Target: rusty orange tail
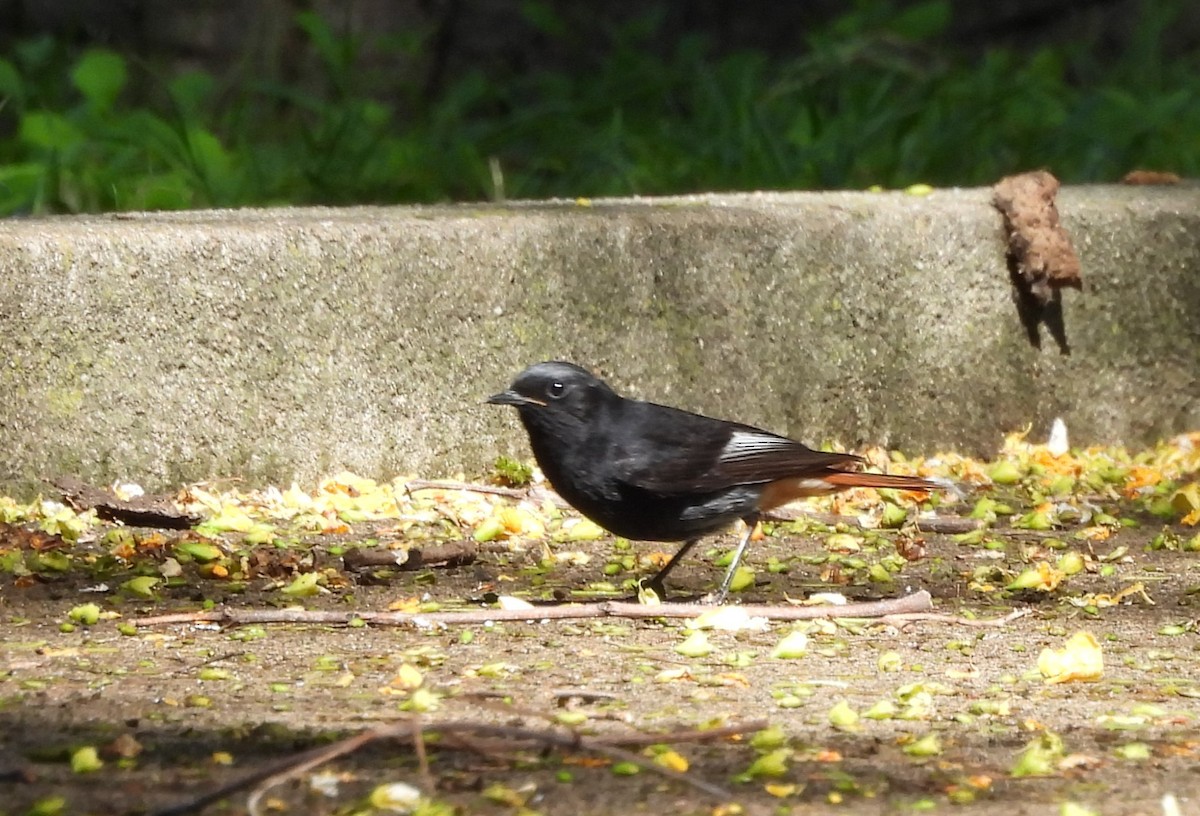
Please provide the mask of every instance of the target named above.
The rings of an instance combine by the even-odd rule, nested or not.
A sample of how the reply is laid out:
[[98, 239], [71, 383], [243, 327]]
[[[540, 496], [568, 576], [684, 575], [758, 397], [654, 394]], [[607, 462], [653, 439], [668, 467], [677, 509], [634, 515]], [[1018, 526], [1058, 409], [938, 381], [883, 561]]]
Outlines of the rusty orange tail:
[[824, 473], [821, 478], [825, 481], [840, 488], [862, 487], [881, 488], [892, 488], [905, 490], [929, 492], [945, 488], [944, 484], [918, 477], [899, 475], [842, 471]]

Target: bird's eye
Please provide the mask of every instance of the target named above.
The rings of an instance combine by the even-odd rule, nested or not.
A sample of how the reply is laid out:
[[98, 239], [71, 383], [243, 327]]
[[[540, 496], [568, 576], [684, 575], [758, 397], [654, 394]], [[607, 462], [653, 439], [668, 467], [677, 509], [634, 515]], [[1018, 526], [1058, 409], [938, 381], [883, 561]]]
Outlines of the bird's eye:
[[548, 396], [554, 399], [560, 398], [564, 395], [566, 390], [565, 386], [562, 382], [554, 381], [547, 388], [547, 392]]

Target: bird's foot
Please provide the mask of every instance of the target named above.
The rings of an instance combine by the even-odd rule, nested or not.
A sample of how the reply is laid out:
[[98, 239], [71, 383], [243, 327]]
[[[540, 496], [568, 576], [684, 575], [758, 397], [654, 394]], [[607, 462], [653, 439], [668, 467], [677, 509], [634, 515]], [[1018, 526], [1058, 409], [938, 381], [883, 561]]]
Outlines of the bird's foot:
[[724, 604], [728, 595], [728, 589], [723, 587], [721, 589], [708, 593], [698, 599], [697, 604], [717, 606]]
[[[667, 602], [667, 593], [663, 581], [656, 576], [639, 580], [636, 585], [636, 596], [639, 603], [652, 605]], [[694, 596], [687, 596], [675, 599], [675, 602], [692, 604], [716, 606], [725, 603], [729, 592], [726, 586], [698, 597]]]

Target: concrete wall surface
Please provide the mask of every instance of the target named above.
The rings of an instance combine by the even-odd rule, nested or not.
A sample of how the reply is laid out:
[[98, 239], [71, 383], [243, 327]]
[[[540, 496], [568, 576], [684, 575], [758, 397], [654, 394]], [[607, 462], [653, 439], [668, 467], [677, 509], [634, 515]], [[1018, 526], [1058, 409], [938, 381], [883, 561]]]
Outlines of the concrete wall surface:
[[1047, 334], [1035, 349], [1018, 319], [1006, 264], [1001, 220], [987, 189], [939, 190], [923, 197], [894, 193], [785, 193], [421, 208], [283, 209], [10, 220], [0, 223], [0, 489], [23, 494], [37, 489], [39, 478], [69, 473], [99, 483], [122, 477], [154, 489], [206, 478], [241, 476], [252, 484], [305, 481], [346, 467], [368, 476], [478, 474], [500, 453], [529, 456], [514, 411], [482, 404], [528, 363], [557, 357], [585, 364], [627, 393], [769, 428], [811, 442], [880, 443], [917, 453], [946, 448], [992, 454], [1004, 433], [1031, 424], [1043, 435], [1054, 417], [1064, 417], [1074, 443], [1143, 443], [1200, 426], [1200, 186], [1064, 188], [1058, 205], [1082, 261], [1085, 290], [1064, 293], [1064, 318], [1071, 354], [1063, 354]]

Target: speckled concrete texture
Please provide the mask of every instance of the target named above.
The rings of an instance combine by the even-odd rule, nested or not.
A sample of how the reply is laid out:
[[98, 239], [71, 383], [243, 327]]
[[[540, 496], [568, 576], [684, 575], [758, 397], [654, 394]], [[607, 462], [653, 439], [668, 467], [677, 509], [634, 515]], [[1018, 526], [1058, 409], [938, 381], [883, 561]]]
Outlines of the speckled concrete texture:
[[1017, 317], [1005, 263], [1002, 227], [987, 190], [940, 190], [928, 195], [837, 193], [719, 195], [661, 199], [412, 208], [294, 209], [14, 220], [0, 222], [0, 489], [28, 494], [42, 477], [68, 473], [101, 483], [122, 477], [156, 489], [185, 481], [237, 476], [252, 484], [303, 482], [345, 467], [369, 476], [478, 474], [500, 453], [529, 455], [514, 414], [482, 403], [528, 363], [556, 357], [588, 365], [626, 393], [756, 424], [812, 442], [879, 443], [918, 453], [947, 448], [990, 454], [1004, 433], [1031, 424], [1042, 433], [1056, 415], [1066, 419], [1074, 443], [1144, 442], [1200, 426], [1200, 186], [1064, 188], [1058, 205], [1082, 259], [1085, 291], [1064, 293], [1068, 356], [1048, 336], [1034, 349]]

